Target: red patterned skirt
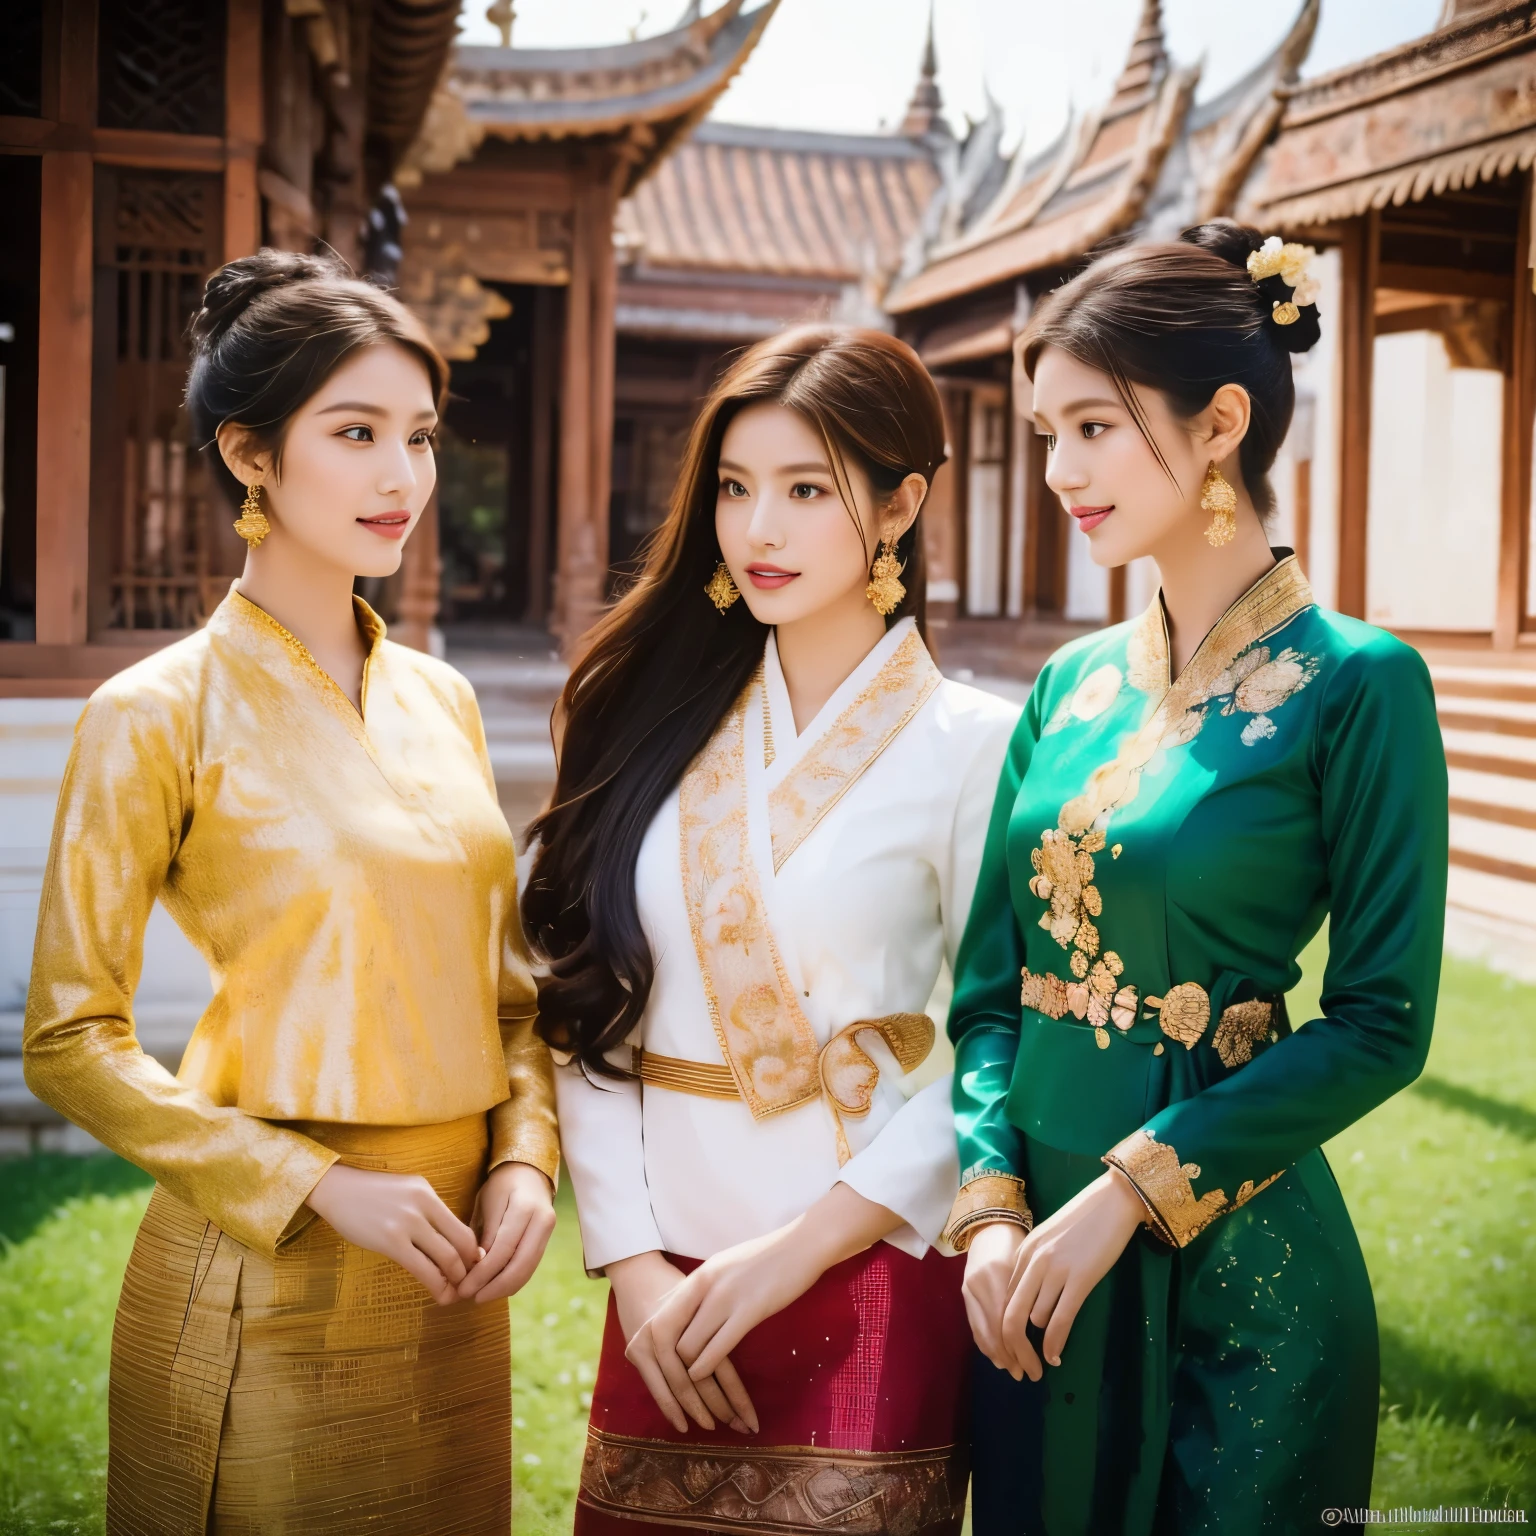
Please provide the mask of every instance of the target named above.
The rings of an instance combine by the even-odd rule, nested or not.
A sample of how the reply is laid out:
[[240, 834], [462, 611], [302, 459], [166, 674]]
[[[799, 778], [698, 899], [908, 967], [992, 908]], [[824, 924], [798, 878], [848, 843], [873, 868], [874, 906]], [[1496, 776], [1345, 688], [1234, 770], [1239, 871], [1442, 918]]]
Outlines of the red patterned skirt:
[[[961, 1530], [969, 1470], [970, 1335], [961, 1294], [964, 1262], [930, 1251], [919, 1261], [883, 1242], [826, 1272], [806, 1294], [752, 1331], [731, 1354], [759, 1415], [760, 1434], [740, 1435], [725, 1427], [679, 1435], [657, 1408], [637, 1371], [627, 1362], [615, 1305], [610, 1301], [574, 1524], [574, 1536], [641, 1536], [633, 1522], [680, 1532], [812, 1533], [834, 1529], [842, 1535], [952, 1536]], [[685, 1272], [700, 1261], [671, 1258]]]

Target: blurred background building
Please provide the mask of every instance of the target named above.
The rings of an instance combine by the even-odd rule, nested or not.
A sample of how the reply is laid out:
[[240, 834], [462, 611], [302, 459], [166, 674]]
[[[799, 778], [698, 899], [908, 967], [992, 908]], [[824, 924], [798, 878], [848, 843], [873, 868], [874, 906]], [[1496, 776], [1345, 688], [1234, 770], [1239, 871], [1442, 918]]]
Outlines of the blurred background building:
[[[1171, 236], [1190, 221], [1228, 212], [1318, 248], [1325, 341], [1297, 364], [1298, 415], [1276, 470], [1277, 541], [1295, 546], [1323, 602], [1398, 631], [1426, 652], [1435, 676], [1453, 778], [1453, 920], [1463, 943], [1517, 954], [1536, 936], [1536, 576], [1530, 562], [1536, 358], [1531, 166], [1536, 157], [1536, 2], [1448, 0], [1426, 34], [1318, 74], [1308, 59], [1334, 0], [1292, 0], [1276, 39], [1219, 89], [1203, 90], [1201, 63], [1175, 55], [1158, 0], [1139, 0], [1114, 67], [1043, 147], [1014, 142], [996, 101], [952, 127], [932, 21], [912, 51], [906, 112], [876, 131], [738, 125], [710, 114], [794, 0], [696, 0], [657, 33], [594, 46], [524, 47], [509, 0], [462, 19], [455, 0], [36, 0], [13, 7], [0, 64], [0, 180], [7, 215], [0, 262], [0, 1122], [0, 1138], [64, 1137], [20, 1086], [20, 1013], [56, 787], [81, 701], [103, 678], [199, 624], [239, 570], [244, 547], [188, 439], [180, 403], [184, 327], [209, 269], [260, 246], [334, 248], [415, 306], [455, 365], [436, 500], [397, 577], [368, 589], [400, 640], [449, 652], [479, 689], [508, 817], [521, 828], [553, 774], [546, 715], [578, 637], [624, 581], [665, 512], [681, 444], [700, 398], [736, 348], [803, 318], [883, 325], [912, 341], [941, 385], [951, 446], [927, 508], [930, 613], [943, 665], [1019, 691], [1061, 639], [1136, 611], [1152, 597], [1152, 570], [1099, 571], [1048, 491], [1012, 348], [1035, 303], [1108, 243]], [[138, 1006], [146, 1044], [173, 1062], [208, 989], [199, 961], [157, 911]], [[454, 42], [464, 19], [487, 41]]]

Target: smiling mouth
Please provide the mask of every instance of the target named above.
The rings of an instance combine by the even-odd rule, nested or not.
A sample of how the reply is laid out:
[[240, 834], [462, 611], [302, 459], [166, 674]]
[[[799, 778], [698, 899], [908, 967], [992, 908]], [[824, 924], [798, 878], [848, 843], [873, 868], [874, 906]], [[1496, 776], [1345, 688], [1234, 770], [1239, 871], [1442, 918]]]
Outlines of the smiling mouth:
[[360, 525], [388, 539], [395, 540], [403, 537], [410, 523], [410, 513], [403, 511], [380, 514], [372, 517], [355, 519]]
[[775, 590], [781, 588], [798, 577], [799, 572], [785, 570], [776, 566], [755, 564], [747, 567], [746, 573], [755, 588], [762, 590]]
[[1091, 531], [1105, 521], [1115, 509], [1114, 504], [1106, 506], [1074, 506], [1069, 508], [1070, 515], [1078, 521], [1080, 527], [1085, 533]]

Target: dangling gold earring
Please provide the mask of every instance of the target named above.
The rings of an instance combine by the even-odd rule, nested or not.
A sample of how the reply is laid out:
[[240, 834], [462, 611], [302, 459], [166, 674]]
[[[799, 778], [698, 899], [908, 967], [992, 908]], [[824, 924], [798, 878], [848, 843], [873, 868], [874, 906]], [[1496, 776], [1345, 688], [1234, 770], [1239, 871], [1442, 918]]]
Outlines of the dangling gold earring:
[[895, 554], [894, 540], [884, 539], [873, 565], [865, 594], [880, 615], [886, 618], [897, 609], [906, 596], [906, 589], [899, 577], [904, 568]]
[[703, 589], [721, 615], [734, 604], [741, 595], [723, 559], [718, 563], [714, 574]]
[[259, 484], [252, 484], [248, 488], [246, 497], [240, 508], [241, 515], [233, 525], [236, 532], [253, 549], [258, 547], [270, 531], [270, 523], [261, 508], [261, 488]]
[[1212, 547], [1220, 547], [1228, 543], [1235, 535], [1237, 498], [1235, 490], [1221, 473], [1215, 461], [1210, 461], [1203, 483], [1200, 506], [1203, 511], [1211, 514], [1212, 520], [1203, 533]]

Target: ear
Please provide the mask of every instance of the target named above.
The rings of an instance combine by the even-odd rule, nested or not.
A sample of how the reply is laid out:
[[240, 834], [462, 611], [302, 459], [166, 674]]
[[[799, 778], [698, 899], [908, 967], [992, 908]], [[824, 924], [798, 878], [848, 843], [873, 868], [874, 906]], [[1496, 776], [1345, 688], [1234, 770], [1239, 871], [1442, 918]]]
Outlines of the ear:
[[1197, 440], [1205, 457], [1220, 463], [1236, 453], [1250, 426], [1252, 410], [1250, 395], [1242, 386], [1234, 383], [1226, 383], [1219, 387], [1198, 419]]
[[921, 475], [914, 472], [908, 475], [896, 489], [880, 518], [880, 534], [882, 539], [895, 543], [913, 524], [928, 492], [928, 481]]
[[243, 485], [262, 484], [271, 468], [271, 454], [259, 447], [250, 431], [237, 423], [227, 422], [219, 427], [216, 439], [221, 458], [230, 472]]

